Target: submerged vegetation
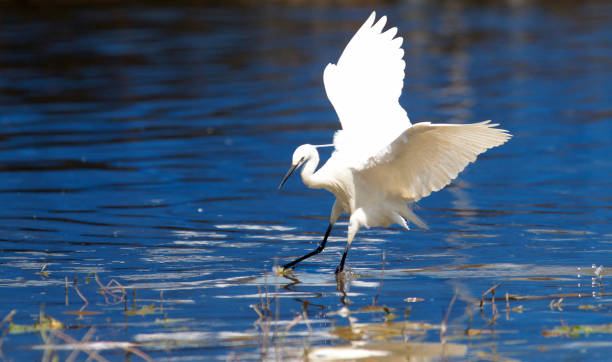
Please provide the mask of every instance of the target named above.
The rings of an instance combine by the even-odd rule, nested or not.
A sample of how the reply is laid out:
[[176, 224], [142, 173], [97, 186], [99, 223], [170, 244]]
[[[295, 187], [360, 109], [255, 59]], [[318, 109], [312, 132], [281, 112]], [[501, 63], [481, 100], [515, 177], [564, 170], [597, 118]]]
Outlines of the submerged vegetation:
[[[504, 281], [490, 287], [477, 298], [463, 295], [456, 290], [437, 324], [423, 321], [412, 310], [427, 299], [420, 296], [406, 296], [402, 298], [406, 306], [402, 309], [379, 304], [379, 296], [383, 285], [384, 271], [379, 281], [376, 294], [368, 305], [352, 310], [350, 285], [360, 277], [350, 272], [338, 278], [336, 288], [342, 304], [338, 310], [322, 310], [313, 317], [311, 301], [307, 298], [301, 300], [301, 310], [288, 314], [280, 306], [285, 291], [280, 280], [265, 275], [262, 282], [250, 280], [257, 288], [256, 303], [249, 305], [254, 315], [253, 328], [242, 332], [212, 333], [191, 328], [189, 318], [176, 318], [172, 315], [180, 312], [179, 305], [194, 301], [165, 298], [162, 290], [156, 299], [139, 298], [135, 289], [127, 288], [114, 278], [104, 284], [96, 273], [88, 273], [82, 281], [64, 279], [65, 298], [60, 316], [47, 314], [42, 306], [38, 316], [30, 323], [16, 323], [16, 319], [25, 320], [18, 309], [10, 311], [0, 322], [2, 333], [0, 347], [7, 346], [10, 340], [25, 334], [38, 334], [42, 343], [28, 347], [33, 351], [40, 350], [44, 361], [66, 358], [71, 361], [83, 353], [89, 360], [104, 361], [120, 352], [133, 360], [151, 361], [160, 353], [170, 356], [186, 348], [224, 345], [230, 348], [227, 357], [232, 360], [279, 360], [294, 359], [317, 360], [402, 360], [407, 358], [423, 360], [473, 357], [486, 360], [512, 360], [512, 354], [501, 352], [491, 342], [504, 335], [521, 334], [518, 330], [507, 329], [506, 324], [518, 315], [548, 312], [560, 313], [561, 326], [541, 327], [541, 336], [548, 338], [583, 338], [612, 333], [612, 324], [582, 324], [569, 325], [563, 322], [563, 313], [610, 313], [611, 303], [583, 304], [578, 293], [539, 295], [519, 295], [504, 291]], [[150, 331], [122, 339], [121, 334], [131, 326], [144, 324]], [[600, 290], [597, 298], [607, 297], [611, 294], [604, 291], [603, 272], [599, 272], [594, 282]], [[295, 276], [285, 275], [291, 283], [299, 283]], [[544, 351], [555, 347], [544, 344], [538, 348]], [[11, 358], [0, 349], [0, 357]], [[39, 272], [41, 279], [50, 277]]]

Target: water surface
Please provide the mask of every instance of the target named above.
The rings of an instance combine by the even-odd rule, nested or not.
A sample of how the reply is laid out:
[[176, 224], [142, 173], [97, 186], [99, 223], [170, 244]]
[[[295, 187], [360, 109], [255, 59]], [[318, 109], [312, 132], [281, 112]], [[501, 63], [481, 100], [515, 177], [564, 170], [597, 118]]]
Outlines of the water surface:
[[[609, 326], [612, 302], [606, 282], [612, 256], [611, 207], [612, 144], [610, 56], [612, 6], [605, 2], [484, 5], [479, 2], [407, 3], [368, 7], [252, 5], [227, 7], [185, 6], [5, 7], [0, 14], [0, 230], [0, 279], [1, 357], [17, 360], [94, 356], [112, 360], [149, 358], [174, 360], [213, 359], [273, 359], [342, 356], [419, 356], [425, 358], [558, 360], [602, 359], [612, 351]], [[374, 229], [360, 231], [347, 258], [348, 277], [338, 282], [333, 273], [346, 243], [346, 219], [337, 225], [324, 252], [300, 264], [291, 277], [274, 275], [273, 267], [314, 249], [322, 237], [334, 197], [325, 191], [307, 189], [296, 176], [279, 193], [276, 189], [297, 145], [329, 143], [339, 124], [321, 85], [324, 65], [336, 61], [342, 49], [373, 8], [386, 15], [404, 38], [406, 74], [402, 103], [413, 121], [465, 123], [493, 119], [515, 135], [509, 143], [484, 154], [450, 186], [419, 202], [415, 211], [430, 225], [430, 230]]]

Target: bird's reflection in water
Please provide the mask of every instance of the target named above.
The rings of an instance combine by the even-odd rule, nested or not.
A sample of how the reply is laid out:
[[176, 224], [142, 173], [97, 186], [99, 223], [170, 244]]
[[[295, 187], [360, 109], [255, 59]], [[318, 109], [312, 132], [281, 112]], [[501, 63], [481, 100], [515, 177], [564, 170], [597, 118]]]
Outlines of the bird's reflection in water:
[[[302, 311], [306, 311], [306, 308], [316, 308], [320, 313], [324, 313], [326, 317], [335, 316], [346, 318], [350, 327], [358, 320], [351, 315], [350, 305], [353, 303], [349, 298], [350, 294], [350, 288], [352, 283], [358, 280], [358, 274], [346, 269], [345, 271], [335, 274], [336, 290], [341, 305], [339, 309], [330, 311], [329, 306], [325, 304], [313, 303], [312, 298], [324, 297], [326, 293], [322, 292], [316, 292], [310, 297], [296, 297], [292, 299], [302, 304]], [[299, 284], [308, 284], [303, 278], [301, 281], [297, 275], [290, 271], [285, 271], [281, 274], [288, 282], [281, 287], [290, 293], [299, 293], [297, 286]], [[375, 304], [377, 297], [372, 296]]]
[[[330, 311], [330, 302], [319, 306], [309, 302], [311, 297], [293, 298], [301, 303], [301, 312], [287, 323], [286, 332], [299, 323], [304, 323], [308, 329], [308, 359], [320, 360], [337, 359], [338, 356], [351, 356], [355, 355], [374, 358], [381, 357], [385, 360], [436, 360], [447, 357], [465, 357], [468, 347], [465, 345], [435, 340], [444, 334], [442, 330], [446, 325], [446, 319], [443, 325], [409, 320], [405, 312], [403, 320], [396, 309], [378, 305], [377, 301], [384, 278], [384, 262], [377, 291], [372, 296], [372, 304], [360, 307], [358, 301], [352, 302], [349, 298], [360, 294], [350, 293], [350, 285], [359, 286], [358, 280], [360, 275], [349, 270], [338, 273], [335, 277], [336, 285], [335, 293], [328, 288], [327, 297], [334, 294], [339, 297], [340, 305]], [[290, 281], [283, 288], [289, 292], [302, 294], [295, 285], [299, 284], [308, 285], [311, 277], [318, 274], [300, 274], [301, 280], [295, 274], [286, 272], [282, 276]], [[323, 318], [314, 318], [307, 310], [314, 306], [320, 308]], [[304, 335], [296, 329], [295, 336]], [[330, 339], [338, 342], [330, 345]], [[328, 285], [329, 278], [322, 283]], [[321, 292], [322, 297], [327, 293]]]
[[349, 290], [351, 283], [352, 282], [357, 279], [354, 273], [345, 271], [336, 274], [335, 276], [337, 285], [336, 287], [341, 296], [340, 297], [340, 301], [344, 307], [348, 308], [348, 305], [352, 303], [348, 298], [347, 294]]
[[[348, 295], [351, 283], [357, 280], [357, 274], [350, 271], [344, 271], [336, 274], [335, 273], [336, 289], [340, 296], [340, 301], [343, 306], [348, 307], [351, 303], [350, 299], [348, 299]], [[283, 285], [282, 288], [290, 292], [297, 292], [296, 286], [304, 283], [290, 270], [288, 271], [283, 271], [279, 274], [289, 282]], [[314, 293], [321, 297], [324, 293]]]
[[282, 276], [290, 281], [290, 282], [284, 285], [283, 284], [283, 289], [285, 289], [289, 291], [296, 291], [295, 285], [302, 283], [301, 282], [291, 271], [287, 271], [289, 272], [282, 272]]

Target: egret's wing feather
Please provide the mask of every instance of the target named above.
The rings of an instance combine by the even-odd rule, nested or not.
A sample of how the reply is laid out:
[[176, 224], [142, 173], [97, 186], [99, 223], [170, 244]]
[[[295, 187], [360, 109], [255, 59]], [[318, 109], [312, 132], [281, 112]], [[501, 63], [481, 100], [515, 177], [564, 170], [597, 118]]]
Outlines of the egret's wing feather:
[[370, 184], [380, 188], [392, 198], [400, 198], [408, 202], [414, 202], [448, 185], [470, 162], [474, 162], [479, 154], [490, 148], [504, 144], [511, 136], [506, 130], [495, 128], [498, 124], [492, 124], [488, 121], [474, 124], [442, 124], [418, 123], [409, 128], [376, 155], [369, 158], [368, 162], [359, 168], [353, 168]]
[[326, 93], [338, 116], [343, 130], [339, 132], [334, 142], [337, 149], [346, 151], [353, 149], [359, 151], [368, 148], [368, 153], [376, 152], [394, 139], [396, 135], [411, 125], [406, 113], [399, 103], [403, 85], [405, 63], [402, 58], [404, 53], [401, 47], [402, 37], [393, 38], [397, 33], [397, 28], [392, 28], [382, 33], [387, 17], [380, 18], [376, 23], [374, 11], [349, 42], [336, 64], [327, 64], [323, 76]]

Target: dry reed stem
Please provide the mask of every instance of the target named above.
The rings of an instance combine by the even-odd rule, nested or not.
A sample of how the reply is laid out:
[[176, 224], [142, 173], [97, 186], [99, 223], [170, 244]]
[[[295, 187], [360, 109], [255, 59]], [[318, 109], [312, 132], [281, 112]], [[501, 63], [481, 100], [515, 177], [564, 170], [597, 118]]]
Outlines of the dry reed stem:
[[145, 353], [133, 347], [125, 347], [125, 350], [130, 353], [134, 354], [140, 357], [148, 362], [153, 362], [154, 360]]
[[[79, 343], [80, 344], [84, 344], [82, 343], [88, 342], [93, 335], [93, 333], [95, 330], [94, 328], [90, 328], [83, 337]], [[79, 353], [79, 348], [75, 348], [66, 360], [66, 362], [72, 362], [75, 360]]]
[[453, 305], [457, 297], [457, 295], [456, 290], [449, 304], [449, 306], [443, 319], [440, 330], [440, 339], [441, 343], [445, 343], [445, 339], [444, 337], [446, 330], [447, 326], [447, 322], [449, 318]]
[[496, 284], [491, 287], [482, 294], [480, 300], [480, 308], [482, 312], [484, 306], [485, 296], [491, 292], [493, 292], [493, 298], [494, 296], [494, 290], [501, 285], [500, 284], [501, 283]]
[[79, 346], [80, 343], [75, 339], [68, 335], [60, 331], [56, 330], [55, 330], [51, 333], [55, 336], [63, 340], [64, 342], [74, 344], [76, 348], [84, 352], [89, 355], [89, 358], [92, 358], [98, 361], [105, 362], [109, 362], [105, 358], [101, 356], [95, 351], [91, 351], [86, 348], [82, 346]]
[[384, 250], [383, 249], [382, 256], [382, 265], [381, 278], [377, 291], [377, 293], [372, 304], [377, 305], [377, 301], [379, 297], [383, 282], [384, 278], [385, 266], [385, 261], [386, 255]]
[[85, 303], [85, 306], [89, 304], [87, 299], [85, 297], [80, 291], [76, 285], [77, 284], [74, 284], [72, 285], [75, 290], [80, 297]]

